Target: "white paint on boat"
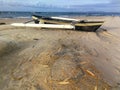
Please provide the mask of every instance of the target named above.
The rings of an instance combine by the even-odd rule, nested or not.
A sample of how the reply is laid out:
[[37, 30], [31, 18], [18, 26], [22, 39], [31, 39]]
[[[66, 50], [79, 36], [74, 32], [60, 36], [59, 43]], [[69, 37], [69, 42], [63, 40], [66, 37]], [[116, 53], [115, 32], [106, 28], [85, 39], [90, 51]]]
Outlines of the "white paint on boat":
[[57, 19], [70, 21], [79, 21], [81, 20], [69, 18], [57, 17], [50, 17], [53, 19]]
[[10, 25], [20, 27], [33, 27], [46, 28], [52, 28], [65, 29], [74, 29], [76, 27], [72, 25], [64, 25], [50, 24], [31, 24], [17, 23], [13, 23]]

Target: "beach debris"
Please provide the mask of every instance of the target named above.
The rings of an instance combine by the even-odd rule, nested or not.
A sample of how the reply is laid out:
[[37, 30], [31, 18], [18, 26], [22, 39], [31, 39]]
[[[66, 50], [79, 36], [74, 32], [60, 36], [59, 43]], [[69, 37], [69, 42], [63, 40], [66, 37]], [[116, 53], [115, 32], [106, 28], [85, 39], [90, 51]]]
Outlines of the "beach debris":
[[46, 65], [41, 65], [45, 68], [48, 68], [50, 66]]
[[62, 81], [57, 84], [65, 85], [71, 83], [67, 81]]
[[36, 40], [36, 41], [40, 39], [36, 38], [32, 39], [35, 40]]
[[82, 61], [84, 62], [80, 62], [80, 65], [83, 65], [87, 63], [88, 62]]
[[107, 88], [104, 89], [107, 90]]
[[0, 25], [5, 25], [7, 23], [0, 23]]
[[98, 90], [98, 87], [96, 86], [95, 85], [94, 90]]
[[92, 76], [95, 77], [95, 74], [90, 71], [91, 70], [86, 70], [87, 73]]

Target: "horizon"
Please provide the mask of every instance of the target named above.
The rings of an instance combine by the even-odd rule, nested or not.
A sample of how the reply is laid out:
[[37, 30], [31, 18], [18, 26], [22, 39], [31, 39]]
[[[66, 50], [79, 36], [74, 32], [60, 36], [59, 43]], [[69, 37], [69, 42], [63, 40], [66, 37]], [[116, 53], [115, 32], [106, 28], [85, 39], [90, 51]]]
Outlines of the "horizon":
[[116, 14], [114, 13], [119, 14], [120, 14], [120, 12], [116, 12], [112, 11], [111, 12], [107, 11], [109, 12], [105, 11], [78, 11], [80, 12], [74, 11], [0, 11], [0, 13], [40, 13], [38, 14], [43, 13], [65, 13], [69, 14], [67, 13], [73, 14], [71, 13], [76, 14], [74, 13], [79, 14], [88, 14], [86, 13], [91, 14], [89, 13], [93, 14], [91, 13], [96, 13], [100, 14], [104, 13], [108, 14], [106, 13], [110, 14], [109, 13], [113, 14], [111, 13]]

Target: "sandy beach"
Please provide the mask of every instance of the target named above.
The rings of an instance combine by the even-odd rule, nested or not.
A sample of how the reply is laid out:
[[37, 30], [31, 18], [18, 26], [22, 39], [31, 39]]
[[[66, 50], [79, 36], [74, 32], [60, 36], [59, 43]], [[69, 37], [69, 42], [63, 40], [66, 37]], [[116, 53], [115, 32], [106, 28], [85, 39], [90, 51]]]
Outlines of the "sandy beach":
[[19, 22], [24, 22], [31, 19], [18, 19], [20, 18], [14, 19], [0, 19], [0, 23], [7, 23], [4, 25], [0, 25], [0, 90], [120, 90], [120, 17], [109, 17], [111, 16], [97, 17], [93, 16], [89, 17], [84, 17], [73, 17], [75, 18], [93, 20], [105, 20], [104, 24], [95, 32], [87, 32], [71, 30], [57, 30], [47, 29], [20, 27], [14, 27], [9, 24]]

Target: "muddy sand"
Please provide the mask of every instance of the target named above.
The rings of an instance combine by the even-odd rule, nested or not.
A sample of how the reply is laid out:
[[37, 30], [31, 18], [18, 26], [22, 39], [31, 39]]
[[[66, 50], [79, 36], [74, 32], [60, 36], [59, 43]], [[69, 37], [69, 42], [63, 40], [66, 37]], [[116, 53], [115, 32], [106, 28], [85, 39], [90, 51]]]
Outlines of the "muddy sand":
[[[0, 90], [120, 90], [120, 34], [120, 17], [88, 17], [93, 20], [99, 19], [100, 20], [105, 20], [105, 23], [95, 32], [86, 32], [67, 30], [56, 30], [48, 29], [30, 28], [26, 28], [16, 27], [10, 26], [10, 23], [17, 22], [23, 22], [27, 19], [0, 19], [0, 23], [6, 23], [6, 25], [0, 25]], [[87, 17], [82, 17], [86, 19]]]

